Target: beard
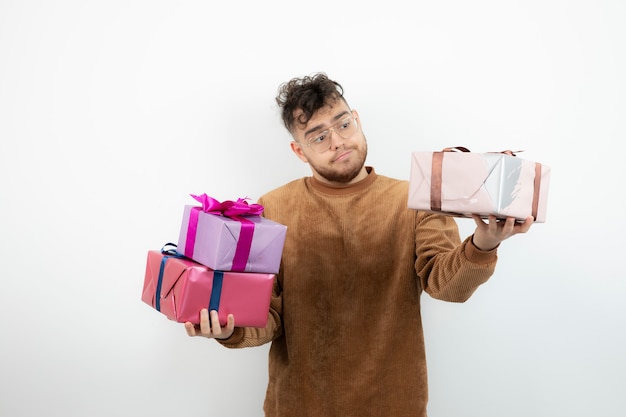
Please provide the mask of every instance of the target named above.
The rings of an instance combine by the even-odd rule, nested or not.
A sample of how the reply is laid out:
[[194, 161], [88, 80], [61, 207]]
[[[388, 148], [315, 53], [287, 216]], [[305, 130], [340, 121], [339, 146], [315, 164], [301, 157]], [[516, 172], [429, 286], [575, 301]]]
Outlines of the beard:
[[339, 163], [331, 162], [329, 166], [321, 166], [317, 164], [313, 165], [310, 160], [309, 163], [311, 166], [321, 177], [330, 182], [347, 184], [348, 183], [358, 176], [364, 166], [367, 155], [367, 143], [364, 139], [362, 144], [354, 149], [353, 155], [350, 156], [350, 161], [345, 162], [340, 160]]

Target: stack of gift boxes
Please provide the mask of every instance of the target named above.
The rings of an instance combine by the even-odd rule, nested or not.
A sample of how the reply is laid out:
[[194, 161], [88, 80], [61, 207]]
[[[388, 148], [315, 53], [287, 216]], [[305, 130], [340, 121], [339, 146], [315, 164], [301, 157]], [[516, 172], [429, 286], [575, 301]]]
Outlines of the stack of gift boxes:
[[264, 208], [257, 204], [249, 204], [243, 199], [220, 202], [204, 194], [191, 196], [202, 205], [186, 205], [184, 209], [178, 244], [168, 243], [160, 250], [148, 251], [146, 270], [142, 295], [142, 301], [176, 322], [186, 322], [199, 323], [200, 309], [218, 310], [220, 324], [225, 325], [229, 314], [234, 314], [236, 326], [247, 327], [265, 327], [268, 317], [269, 307], [275, 275], [279, 270], [287, 227], [260, 216]]

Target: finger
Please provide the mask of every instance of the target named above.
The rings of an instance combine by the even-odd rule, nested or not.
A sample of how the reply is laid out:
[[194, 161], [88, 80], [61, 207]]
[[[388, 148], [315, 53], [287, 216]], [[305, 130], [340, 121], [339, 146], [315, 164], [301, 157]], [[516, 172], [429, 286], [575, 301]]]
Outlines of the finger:
[[196, 329], [193, 323], [189, 322], [185, 322], [184, 325], [186, 331], [188, 335], [192, 337], [197, 335], [196, 330]]
[[209, 318], [209, 314], [208, 309], [205, 308], [200, 310], [200, 333], [204, 336], [209, 336], [211, 333], [211, 326]]
[[476, 214], [472, 214], [471, 216], [475, 222], [476, 226], [478, 227], [482, 227], [486, 226], [486, 225], [481, 216]]
[[229, 314], [227, 320], [226, 330], [229, 332], [230, 332], [234, 331], [235, 323], [233, 314]]
[[505, 234], [513, 234], [516, 223], [516, 219], [513, 217], [507, 217], [503, 222], [502, 229]]
[[526, 233], [530, 228], [534, 222], [534, 218], [531, 216], [530, 216], [526, 218], [524, 222], [518, 225], [518, 232], [521, 233]]
[[222, 330], [221, 327], [219, 320], [219, 315], [217, 310], [211, 310], [210, 313], [211, 329], [213, 334], [215, 335], [219, 335], [223, 332], [220, 331]]

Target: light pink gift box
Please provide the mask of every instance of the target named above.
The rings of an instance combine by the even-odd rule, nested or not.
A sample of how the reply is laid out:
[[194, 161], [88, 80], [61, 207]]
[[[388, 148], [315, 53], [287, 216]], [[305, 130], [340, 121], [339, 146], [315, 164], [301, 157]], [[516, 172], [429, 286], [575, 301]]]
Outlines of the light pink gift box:
[[[240, 220], [235, 219], [221, 215], [204, 212], [199, 207], [188, 205], [184, 207], [183, 218], [178, 241], [178, 252], [196, 261], [213, 269], [229, 271], [248, 272], [278, 273], [287, 227], [259, 216], [240, 216]], [[241, 242], [242, 227], [249, 227], [248, 232], [252, 234], [251, 239], [248, 235], [248, 246], [244, 249], [238, 246]]]
[[413, 152], [409, 185], [408, 208], [441, 213], [458, 217], [468, 217], [472, 214], [477, 214], [484, 218], [491, 214], [495, 215], [499, 218], [512, 217], [521, 220], [533, 215], [535, 222], [545, 222], [550, 174], [550, 168], [545, 165], [533, 162], [505, 153], [479, 153], [445, 151], [441, 152]]
[[142, 295], [142, 301], [159, 311], [171, 320], [182, 323], [186, 322], [199, 323], [199, 313], [202, 308], [217, 309], [221, 326], [226, 324], [228, 315], [232, 313], [235, 319], [235, 325], [239, 327], [265, 327], [267, 322], [274, 278], [275, 274], [215, 271], [205, 266], [176, 254], [153, 250], [148, 252], [144, 284]]

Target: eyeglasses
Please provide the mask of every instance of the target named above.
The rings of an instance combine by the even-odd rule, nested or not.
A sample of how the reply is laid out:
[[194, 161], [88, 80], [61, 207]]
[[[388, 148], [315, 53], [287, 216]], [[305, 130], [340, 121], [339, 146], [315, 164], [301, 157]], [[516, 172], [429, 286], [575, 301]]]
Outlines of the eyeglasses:
[[356, 132], [358, 127], [356, 117], [350, 115], [323, 131], [314, 133], [309, 137], [305, 138], [303, 145], [309, 146], [313, 150], [318, 153], [322, 153], [331, 148], [330, 132], [332, 131], [344, 139], [350, 139]]

